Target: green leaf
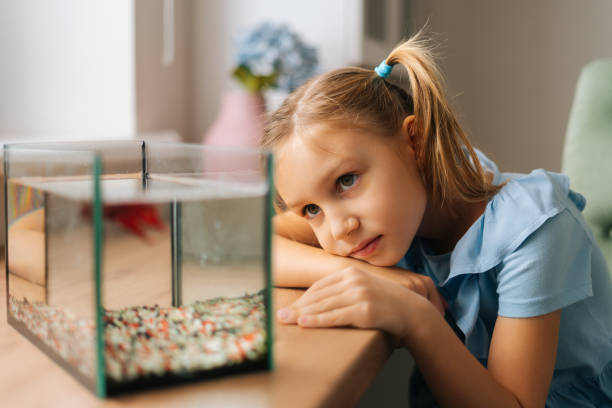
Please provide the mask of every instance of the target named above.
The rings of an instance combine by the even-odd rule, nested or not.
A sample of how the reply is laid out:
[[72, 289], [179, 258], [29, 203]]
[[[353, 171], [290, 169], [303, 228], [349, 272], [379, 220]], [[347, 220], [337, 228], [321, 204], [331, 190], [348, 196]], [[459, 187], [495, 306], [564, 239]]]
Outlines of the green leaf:
[[254, 75], [246, 65], [240, 65], [232, 71], [232, 76], [245, 86], [245, 87], [249, 92], [259, 93], [268, 88], [275, 86], [277, 78], [277, 73], [265, 76], [260, 76]]

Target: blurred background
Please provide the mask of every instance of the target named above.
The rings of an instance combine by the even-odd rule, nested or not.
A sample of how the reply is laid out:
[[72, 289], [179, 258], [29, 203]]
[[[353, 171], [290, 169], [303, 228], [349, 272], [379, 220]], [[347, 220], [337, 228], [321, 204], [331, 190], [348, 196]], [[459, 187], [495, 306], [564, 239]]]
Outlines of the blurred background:
[[[316, 73], [347, 65], [376, 66], [396, 43], [428, 23], [428, 31], [437, 43], [438, 60], [447, 78], [448, 95], [473, 143], [496, 161], [502, 171], [525, 172], [537, 167], [559, 172], [568, 117], [580, 68], [593, 59], [612, 56], [612, 3], [608, 0], [516, 0], [512, 2], [480, 0], [311, 0], [307, 1], [253, 0], [0, 0], [0, 144], [17, 141], [131, 138], [203, 142], [216, 122], [223, 116], [223, 96], [245, 89], [232, 73], [239, 64], [237, 39], [254, 31], [262, 22], [281, 24], [317, 52]], [[409, 371], [412, 363], [407, 353], [396, 353], [361, 401], [361, 406], [406, 406]], [[275, 109], [290, 89], [268, 89], [258, 92], [265, 100], [263, 109]]]
[[[592, 59], [612, 56], [612, 3], [606, 0], [547, 0], [533, 1], [355, 0], [326, 1], [238, 0], [214, 1], [180, 0], [48, 0], [1, 0], [0, 5], [0, 142], [48, 138], [161, 137], [199, 143], [219, 113], [223, 93], [239, 86], [230, 74], [236, 63], [236, 39], [262, 22], [283, 23], [317, 51], [319, 72], [346, 65], [376, 65], [401, 38], [409, 35], [428, 21], [429, 32], [438, 43], [437, 54], [448, 81], [449, 94], [462, 122], [475, 144], [492, 156], [503, 170], [526, 171], [533, 168], [560, 169], [564, 134], [577, 76], [582, 66]], [[268, 109], [276, 107], [283, 95], [267, 96]]]

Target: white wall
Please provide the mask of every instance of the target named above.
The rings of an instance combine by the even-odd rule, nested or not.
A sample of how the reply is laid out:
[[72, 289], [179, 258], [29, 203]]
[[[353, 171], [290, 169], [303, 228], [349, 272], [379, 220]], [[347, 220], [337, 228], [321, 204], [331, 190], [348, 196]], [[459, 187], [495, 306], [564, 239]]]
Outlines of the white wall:
[[162, 0], [45, 0], [3, 0], [0, 4], [0, 51], [3, 61], [0, 65], [0, 142], [46, 138], [59, 139], [119, 137], [168, 129], [176, 131], [188, 141], [199, 141], [216, 116], [223, 91], [239, 87], [230, 77], [236, 51], [234, 41], [239, 34], [265, 20], [287, 23], [309, 43], [318, 47], [322, 71], [361, 61], [361, 2], [352, 0], [295, 2], [276, 0], [235, 0], [221, 1], [175, 0], [174, 37], [175, 57], [171, 65], [161, 65], [162, 41]]
[[[191, 134], [191, 95], [190, 90], [192, 85], [191, 72], [191, 30], [190, 19], [192, 3], [181, 0], [166, 2], [159, 0], [135, 0], [134, 12], [135, 24], [134, 28], [135, 44], [135, 105], [138, 137], [146, 133], [153, 132], [159, 135], [162, 130], [174, 131], [183, 138], [189, 138]], [[172, 23], [164, 27], [164, 3], [173, 8], [166, 16]], [[168, 59], [164, 62], [164, 37], [168, 42]], [[173, 52], [169, 53], [171, 47]]]
[[236, 86], [230, 77], [230, 73], [235, 63], [234, 57], [236, 53], [234, 42], [237, 35], [264, 21], [285, 22], [301, 36], [304, 41], [318, 48], [322, 71], [352, 63], [360, 62], [361, 56], [360, 39], [361, 2], [352, 0], [320, 0], [298, 1], [274, 0], [226, 0], [224, 1], [195, 1], [192, 15], [193, 33], [193, 87], [192, 91], [193, 113], [193, 138], [198, 141], [216, 116], [220, 98], [223, 92]]
[[65, 138], [85, 138], [103, 135], [131, 135], [135, 129], [134, 98], [134, 50], [133, 35], [134, 27], [133, 2], [122, 0], [39, 0], [4, 1], [0, 2], [0, 142], [23, 138], [29, 139], [42, 137]]
[[558, 171], [561, 166], [562, 150], [568, 116], [578, 75], [582, 66], [592, 59], [612, 56], [612, 2], [608, 0], [538, 0], [518, 0], [509, 2], [481, 0], [459, 1], [421, 0], [413, 2], [414, 26], [420, 26], [430, 17], [430, 31], [436, 33], [441, 42], [438, 51], [456, 107], [462, 115], [461, 119], [475, 144], [491, 154], [503, 170], [524, 171], [540, 167]]

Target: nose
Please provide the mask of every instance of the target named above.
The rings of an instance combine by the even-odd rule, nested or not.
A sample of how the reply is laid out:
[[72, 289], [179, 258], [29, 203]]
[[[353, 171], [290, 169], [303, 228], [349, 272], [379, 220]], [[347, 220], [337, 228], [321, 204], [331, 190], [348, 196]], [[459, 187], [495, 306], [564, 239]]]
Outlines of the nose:
[[344, 239], [350, 235], [354, 231], [359, 227], [359, 221], [357, 217], [350, 215], [346, 216], [336, 216], [331, 222], [331, 233], [334, 240], [340, 240]]

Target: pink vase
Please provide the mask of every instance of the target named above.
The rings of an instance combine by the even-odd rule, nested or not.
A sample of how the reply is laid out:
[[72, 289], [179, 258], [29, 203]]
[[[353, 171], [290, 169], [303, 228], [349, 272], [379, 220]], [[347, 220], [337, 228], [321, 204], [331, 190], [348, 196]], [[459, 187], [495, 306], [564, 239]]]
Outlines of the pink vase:
[[204, 137], [203, 143], [208, 145], [223, 146], [233, 146], [254, 147], [258, 146], [263, 133], [265, 109], [265, 102], [262, 94], [237, 91], [228, 92], [223, 95], [219, 112], [214, 122], [208, 130]]

